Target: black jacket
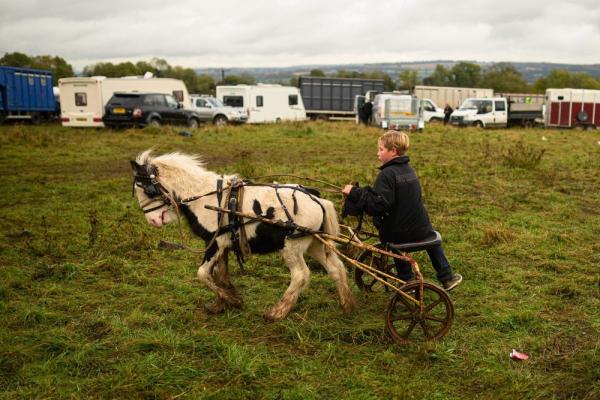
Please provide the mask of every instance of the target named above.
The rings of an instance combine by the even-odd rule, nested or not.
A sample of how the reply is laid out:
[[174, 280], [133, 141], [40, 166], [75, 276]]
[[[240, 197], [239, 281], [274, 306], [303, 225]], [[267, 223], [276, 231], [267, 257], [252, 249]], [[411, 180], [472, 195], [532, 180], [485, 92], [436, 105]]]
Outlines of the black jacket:
[[433, 231], [426, 208], [423, 203], [420, 184], [415, 171], [409, 164], [409, 156], [399, 156], [382, 165], [373, 187], [354, 187], [348, 196], [347, 201], [351, 202], [358, 209], [374, 217], [374, 224], [378, 228], [382, 242], [403, 243], [421, 240], [429, 236]]

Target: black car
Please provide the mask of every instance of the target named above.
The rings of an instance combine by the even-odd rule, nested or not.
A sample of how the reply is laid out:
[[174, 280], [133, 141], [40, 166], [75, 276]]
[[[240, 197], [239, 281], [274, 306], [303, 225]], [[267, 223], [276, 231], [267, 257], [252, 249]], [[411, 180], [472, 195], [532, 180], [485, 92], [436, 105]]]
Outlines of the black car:
[[200, 123], [200, 116], [195, 111], [183, 109], [182, 103], [178, 103], [174, 97], [168, 94], [156, 93], [115, 93], [108, 102], [105, 108], [105, 114], [103, 118], [103, 122], [106, 127], [113, 128], [125, 126], [143, 127], [149, 125], [156, 126], [160, 126], [164, 124], [175, 125], [183, 125], [194, 129], [198, 127]]

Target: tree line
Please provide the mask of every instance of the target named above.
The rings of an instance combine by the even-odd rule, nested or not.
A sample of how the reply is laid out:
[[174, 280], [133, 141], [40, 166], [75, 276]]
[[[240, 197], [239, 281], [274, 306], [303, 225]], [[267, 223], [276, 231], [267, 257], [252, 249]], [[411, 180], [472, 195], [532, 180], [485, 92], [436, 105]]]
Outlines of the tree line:
[[[404, 70], [395, 78], [382, 71], [361, 72], [346, 70], [339, 70], [327, 76], [347, 78], [382, 79], [386, 91], [401, 90], [410, 90], [417, 85], [490, 88], [497, 92], [530, 93], [542, 93], [548, 88], [577, 88], [600, 89], [600, 79], [582, 72], [571, 72], [559, 69], [552, 70], [546, 77], [540, 78], [531, 84], [525, 81], [521, 73], [511, 63], [496, 63], [484, 68], [475, 63], [459, 62], [450, 68], [439, 63], [430, 75], [420, 78], [417, 70]], [[183, 80], [190, 93], [214, 94], [216, 85], [256, 84], [256, 78], [248, 74], [229, 75], [218, 81], [208, 74], [197, 74], [194, 69], [170, 65], [165, 59], [153, 58], [149, 61], [113, 63], [109, 62], [101, 62], [84, 67], [82, 76], [104, 76], [111, 77], [138, 76], [150, 72], [157, 77], [173, 78]], [[4, 54], [0, 61], [0, 65], [7, 66], [47, 69], [53, 72], [55, 86], [60, 78], [74, 76], [73, 67], [61, 57], [48, 55], [32, 56], [17, 52]], [[326, 76], [321, 69], [310, 70], [310, 76]], [[278, 82], [282, 84], [298, 85], [298, 78], [294, 77], [288, 82]]]

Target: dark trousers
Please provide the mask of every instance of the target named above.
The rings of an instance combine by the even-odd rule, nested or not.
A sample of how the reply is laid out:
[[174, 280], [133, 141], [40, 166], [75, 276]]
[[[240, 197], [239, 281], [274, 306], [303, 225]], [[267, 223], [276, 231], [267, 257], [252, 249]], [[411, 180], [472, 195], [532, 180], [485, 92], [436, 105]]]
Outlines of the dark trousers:
[[[444, 253], [442, 246], [440, 245], [427, 250], [428, 255], [435, 270], [436, 271], [437, 279], [441, 282], [447, 281], [452, 277], [453, 273], [448, 261]], [[399, 279], [406, 281], [413, 279], [413, 272], [409, 263], [398, 259], [394, 259]]]

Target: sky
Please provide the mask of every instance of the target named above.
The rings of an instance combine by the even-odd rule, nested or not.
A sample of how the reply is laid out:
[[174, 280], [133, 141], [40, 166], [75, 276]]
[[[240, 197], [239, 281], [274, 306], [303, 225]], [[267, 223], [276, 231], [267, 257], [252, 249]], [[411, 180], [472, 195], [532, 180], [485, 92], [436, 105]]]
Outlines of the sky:
[[195, 68], [265, 67], [444, 60], [535, 62], [586, 64], [600, 63], [600, 0], [460, 0], [456, 1], [436, 0], [330, 0], [173, 0], [169, 1], [149, 0], [0, 0], [0, 54], [17, 51], [30, 55], [50, 55], [64, 57], [76, 70], [98, 62], [148, 61], [154, 57], [166, 59], [169, 64]]

